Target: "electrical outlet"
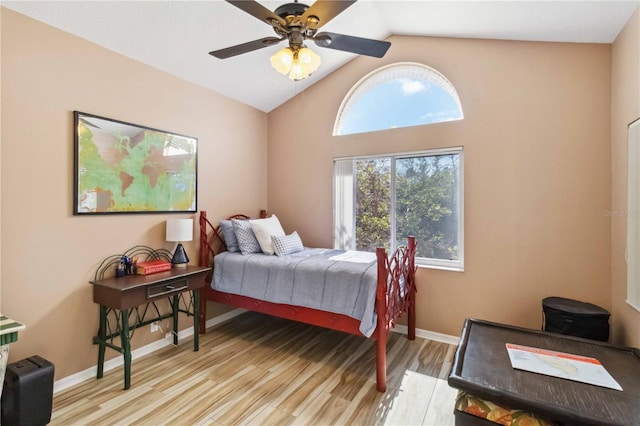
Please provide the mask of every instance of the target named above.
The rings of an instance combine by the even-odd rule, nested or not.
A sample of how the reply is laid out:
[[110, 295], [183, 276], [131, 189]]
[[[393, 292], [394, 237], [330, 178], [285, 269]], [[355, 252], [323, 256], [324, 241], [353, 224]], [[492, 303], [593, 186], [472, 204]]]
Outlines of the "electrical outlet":
[[157, 322], [152, 322], [150, 325], [150, 329], [152, 333], [155, 332], [159, 331], [160, 328], [158, 322], [156, 321]]

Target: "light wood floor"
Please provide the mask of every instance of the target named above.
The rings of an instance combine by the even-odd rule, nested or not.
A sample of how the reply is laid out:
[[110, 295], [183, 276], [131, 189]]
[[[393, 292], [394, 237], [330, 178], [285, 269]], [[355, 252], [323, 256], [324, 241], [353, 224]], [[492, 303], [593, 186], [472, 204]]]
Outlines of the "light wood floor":
[[194, 353], [191, 338], [133, 361], [131, 389], [124, 391], [122, 367], [111, 370], [100, 380], [93, 379], [54, 395], [52, 425], [137, 425], [182, 424], [239, 425], [244, 424], [291, 425], [452, 425], [455, 390], [449, 388], [446, 382], [455, 346], [418, 338], [412, 342], [400, 333], [391, 333], [388, 339], [388, 388], [385, 394], [375, 390], [375, 349], [373, 340], [284, 320], [251, 312], [247, 312], [207, 331], [200, 341], [200, 351]]

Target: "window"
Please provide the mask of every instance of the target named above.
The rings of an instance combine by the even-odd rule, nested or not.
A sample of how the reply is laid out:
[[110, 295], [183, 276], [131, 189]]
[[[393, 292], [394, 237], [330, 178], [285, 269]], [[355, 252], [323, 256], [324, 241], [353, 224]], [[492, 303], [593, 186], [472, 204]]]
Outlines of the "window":
[[414, 235], [417, 241], [416, 263], [420, 265], [463, 270], [463, 209], [462, 148], [378, 157], [367, 157], [336, 159], [334, 165], [334, 248], [368, 251], [374, 251], [379, 245], [391, 251], [399, 244], [406, 244], [407, 236]]
[[628, 132], [628, 206], [627, 212], [627, 248], [626, 252], [627, 268], [627, 295], [626, 302], [640, 312], [640, 118], [629, 125]]
[[442, 74], [430, 67], [416, 63], [396, 63], [377, 69], [360, 80], [347, 94], [338, 112], [333, 135], [342, 135], [365, 132], [459, 120], [463, 118], [461, 103], [454, 87]]

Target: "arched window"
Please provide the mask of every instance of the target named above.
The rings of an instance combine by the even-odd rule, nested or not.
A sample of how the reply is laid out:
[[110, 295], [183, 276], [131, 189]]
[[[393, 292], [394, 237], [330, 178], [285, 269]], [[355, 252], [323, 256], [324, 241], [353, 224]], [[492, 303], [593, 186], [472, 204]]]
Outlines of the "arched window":
[[382, 130], [393, 128], [415, 126], [463, 119], [463, 114], [461, 104], [455, 88], [442, 74], [430, 67], [416, 63], [395, 63], [380, 68], [370, 73], [363, 78], [351, 89], [342, 102], [337, 116], [333, 134], [340, 135]]

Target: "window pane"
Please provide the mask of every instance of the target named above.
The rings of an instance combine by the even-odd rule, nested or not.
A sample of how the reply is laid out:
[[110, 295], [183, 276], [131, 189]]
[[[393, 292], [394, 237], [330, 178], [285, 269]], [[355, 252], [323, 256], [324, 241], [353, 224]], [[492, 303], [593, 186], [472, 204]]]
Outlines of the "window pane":
[[446, 90], [432, 83], [414, 79], [396, 79], [372, 89], [355, 102], [348, 114], [344, 117], [339, 134], [349, 134], [429, 124], [462, 119], [462, 115], [457, 102]]
[[339, 110], [334, 127], [334, 135], [342, 135], [429, 124], [463, 119], [463, 113], [458, 94], [449, 80], [433, 68], [417, 63], [396, 63], [381, 67], [361, 79], [346, 95]]
[[375, 251], [376, 247], [390, 248], [391, 212], [391, 161], [389, 157], [380, 159], [356, 160], [356, 250], [367, 251]]
[[389, 253], [407, 242], [407, 236], [415, 236], [417, 244], [416, 264], [426, 266], [456, 270], [464, 270], [462, 167], [462, 149], [454, 149], [372, 158], [350, 158], [335, 160], [334, 186], [334, 198], [336, 248], [373, 251], [378, 247], [384, 247]]
[[627, 295], [626, 302], [640, 312], [640, 118], [630, 125], [628, 129], [628, 188], [627, 231]]
[[396, 163], [396, 244], [405, 244], [407, 236], [413, 235], [417, 237], [417, 257], [445, 260], [459, 260], [459, 154], [448, 154], [398, 159]]
[[355, 248], [354, 211], [354, 161], [351, 159], [344, 159], [334, 161], [334, 248], [347, 250]]

